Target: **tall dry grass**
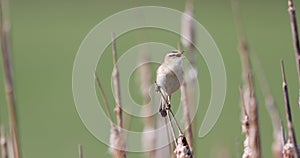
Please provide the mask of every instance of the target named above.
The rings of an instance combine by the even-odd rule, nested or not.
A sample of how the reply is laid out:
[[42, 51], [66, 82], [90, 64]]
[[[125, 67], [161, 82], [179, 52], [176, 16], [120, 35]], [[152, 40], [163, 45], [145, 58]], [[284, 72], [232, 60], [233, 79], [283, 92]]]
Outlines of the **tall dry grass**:
[[8, 1], [4, 0], [0, 1], [1, 8], [0, 12], [1, 16], [0, 23], [0, 27], [1, 31], [0, 34], [2, 53], [3, 64], [4, 72], [6, 96], [7, 103], [9, 111], [10, 138], [12, 143], [12, 147], [13, 155], [14, 158], [21, 158], [21, 152], [19, 140], [18, 127], [17, 115], [16, 108], [16, 98], [14, 90], [13, 66], [11, 58], [12, 56], [12, 51], [10, 35], [10, 27], [9, 10], [9, 6]]
[[[168, 132], [174, 144], [170, 144], [170, 151], [172, 155], [178, 158], [187, 157], [191, 158], [195, 157], [194, 152], [194, 140], [196, 139], [193, 135], [193, 122], [190, 117], [190, 113], [194, 106], [194, 85], [198, 74], [194, 43], [196, 34], [193, 22], [193, 4], [191, 0], [187, 0], [185, 12], [182, 18], [182, 36], [186, 38], [180, 39], [183, 45], [188, 51], [188, 59], [192, 66], [191, 70], [187, 70], [187, 75], [181, 87], [181, 101], [183, 106], [184, 120], [186, 131], [182, 130], [171, 108], [167, 111], [166, 124], [168, 128]], [[243, 155], [240, 155], [244, 158], [260, 158], [262, 154], [260, 135], [260, 131], [263, 127], [259, 126], [259, 121], [258, 102], [257, 102], [253, 72], [259, 72], [260, 67], [255, 70], [252, 69], [251, 52], [245, 37], [237, 0], [232, 0], [233, 13], [235, 17], [236, 27], [238, 35], [240, 57], [242, 65], [242, 75], [243, 85], [240, 90], [243, 114], [242, 129], [245, 135]], [[1, 158], [21, 158], [21, 150], [19, 140], [16, 104], [13, 80], [13, 70], [11, 58], [12, 54], [12, 49], [10, 45], [10, 23], [8, 13], [8, 1], [1, 0], [1, 7], [0, 34], [6, 93], [7, 104], [9, 111], [9, 134], [6, 134], [4, 127], [1, 127], [0, 136]], [[287, 81], [283, 61], [281, 62], [282, 78], [283, 82], [282, 86], [285, 105], [285, 115], [287, 123], [287, 133], [288, 137], [285, 141], [283, 124], [279, 130], [280, 117], [276, 108], [274, 100], [270, 92], [269, 88], [263, 86], [268, 84], [266, 80], [262, 79], [260, 86], [264, 94], [266, 104], [269, 110], [274, 130], [273, 155], [276, 158], [300, 158], [298, 146], [292, 118], [292, 109], [290, 104]], [[106, 108], [106, 111], [109, 117], [111, 126], [110, 145], [114, 157], [119, 158], [126, 158], [126, 140], [123, 131], [123, 119], [119, 72], [117, 62], [117, 51], [115, 35], [113, 34], [112, 41], [113, 67], [113, 81], [115, 96], [115, 110], [116, 123], [113, 122], [113, 114], [110, 113], [110, 107], [99, 79], [95, 73], [96, 81], [99, 88], [101, 96]], [[288, 0], [288, 9], [290, 16], [291, 28], [299, 83], [300, 85], [300, 50], [298, 30], [295, 7], [292, 0]], [[140, 78], [142, 82], [141, 90], [144, 104], [150, 100], [148, 93], [151, 84], [151, 80], [150, 69], [148, 65], [144, 65], [141, 69], [140, 74]], [[144, 131], [155, 130], [156, 127], [154, 118], [146, 118], [144, 121], [145, 127]], [[155, 148], [156, 144], [156, 135], [144, 137], [144, 142], [148, 142], [148, 148]], [[151, 158], [157, 157], [157, 150], [150, 150], [147, 155]], [[79, 158], [83, 158], [82, 146], [79, 144], [78, 149]], [[142, 57], [141, 61], [146, 62], [149, 60], [146, 52]], [[152, 113], [151, 108], [144, 112]], [[178, 50], [182, 51], [181, 45], [178, 45]], [[257, 76], [264, 76], [263, 72]]]
[[244, 83], [242, 88], [243, 94], [242, 98], [243, 100], [243, 109], [245, 117], [242, 123], [243, 130], [246, 134], [246, 138], [244, 142], [244, 151], [243, 158], [260, 158], [261, 156], [260, 130], [259, 124], [258, 105], [257, 99], [255, 93], [253, 77], [253, 73], [252, 66], [249, 53], [249, 48], [245, 37], [241, 20], [239, 8], [237, 0], [232, 0], [232, 8], [235, 19], [237, 31], [239, 44], [239, 49], [242, 66], [242, 74], [243, 72], [242, 78]]

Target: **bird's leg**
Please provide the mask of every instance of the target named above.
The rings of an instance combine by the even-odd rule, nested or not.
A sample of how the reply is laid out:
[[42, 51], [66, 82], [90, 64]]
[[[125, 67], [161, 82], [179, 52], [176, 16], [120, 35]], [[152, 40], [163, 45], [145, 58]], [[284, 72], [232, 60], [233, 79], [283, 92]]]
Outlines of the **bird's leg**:
[[171, 107], [171, 96], [167, 96], [167, 99], [166, 110], [169, 110]]

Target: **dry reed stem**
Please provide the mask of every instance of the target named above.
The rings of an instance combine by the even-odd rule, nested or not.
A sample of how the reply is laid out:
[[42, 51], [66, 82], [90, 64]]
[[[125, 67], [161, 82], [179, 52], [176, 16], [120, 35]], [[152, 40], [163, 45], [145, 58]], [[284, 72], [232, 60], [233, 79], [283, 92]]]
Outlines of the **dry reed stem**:
[[110, 107], [108, 103], [107, 98], [105, 94], [101, 83], [96, 73], [96, 72], [94, 73], [97, 85], [100, 91], [100, 94], [102, 98], [104, 104], [106, 108], [106, 109], [109, 119], [111, 127], [115, 126], [114, 125], [113, 121], [112, 120], [112, 115], [110, 111], [110, 110], [109, 106]]
[[190, 149], [193, 155], [193, 137], [192, 126], [192, 122], [190, 118], [190, 114], [189, 112], [190, 110], [188, 106], [189, 105], [188, 102], [187, 90], [186, 87], [187, 87], [185, 81], [182, 84], [181, 89], [182, 95], [181, 93], [182, 97], [182, 100], [184, 116], [185, 125], [186, 131], [186, 135], [189, 146], [190, 144]]
[[243, 143], [244, 145], [244, 151], [242, 157], [245, 158], [250, 158], [252, 154], [252, 151], [249, 144], [249, 119], [248, 114], [246, 108], [244, 97], [243, 89], [240, 86], [240, 93], [242, 105], [243, 112], [244, 118], [242, 121], [242, 132], [245, 133], [245, 139]]
[[[139, 75], [141, 87], [141, 89], [143, 101], [144, 106], [147, 106], [143, 112], [142, 110], [142, 116], [147, 115], [147, 116], [151, 115], [153, 111], [152, 106], [150, 102], [151, 99], [149, 94], [149, 90], [151, 87], [151, 71], [149, 65], [150, 58], [148, 54], [145, 52], [143, 52], [140, 58], [140, 63], [142, 64], [139, 69]], [[144, 136], [142, 142], [145, 148], [150, 149], [154, 149], [152, 150], [147, 152], [149, 158], [155, 158], [156, 156], [155, 143], [156, 145], [156, 136], [153, 131], [153, 133], [154, 134], [149, 134]], [[153, 117], [145, 117], [144, 122], [145, 126], [144, 128], [144, 132], [152, 131], [156, 130], [155, 129], [155, 118]]]
[[188, 50], [187, 56], [190, 63], [192, 67], [187, 72], [187, 77], [188, 81], [187, 82], [192, 84], [193, 85], [194, 85], [197, 78], [197, 69], [196, 56], [194, 44], [195, 40], [195, 34], [196, 36], [195, 29], [195, 24], [193, 20], [193, 4], [192, 0], [186, 0], [185, 12], [183, 13], [181, 21], [181, 41], [182, 43]]
[[171, 128], [171, 133], [173, 138], [174, 144], [175, 142], [175, 147], [177, 147], [176, 135], [174, 127], [172, 123], [172, 120], [170, 115], [170, 111], [168, 109], [167, 111], [167, 115], [169, 124]]
[[15, 94], [14, 93], [12, 65], [11, 58], [10, 58], [12, 54], [11, 50], [10, 39], [10, 23], [8, 15], [8, 1], [1, 0], [1, 20], [0, 24], [1, 30], [0, 38], [1, 38], [3, 64], [5, 81], [6, 95], [7, 102], [9, 110], [9, 119], [12, 132], [11, 139], [12, 139], [14, 155], [15, 158], [19, 158], [21, 157], [19, 140], [18, 135], [17, 119], [16, 108]]
[[[185, 78], [181, 84], [181, 100], [183, 107], [183, 117], [185, 124], [185, 128], [187, 132], [186, 133], [187, 141], [190, 146], [191, 153], [193, 154], [193, 137], [192, 122], [190, 116], [190, 110], [188, 97], [187, 84], [185, 80]], [[181, 53], [182, 51], [182, 49], [180, 43], [178, 43], [178, 49]]]
[[281, 122], [281, 132], [282, 138], [281, 143], [282, 141], [282, 147], [284, 145], [286, 141], [285, 138], [285, 133], [282, 121]]
[[259, 86], [261, 87], [263, 95], [264, 95], [265, 99], [265, 103], [266, 107], [271, 119], [273, 128], [273, 142], [272, 146], [273, 154], [274, 158], [281, 158], [282, 156], [282, 145], [283, 147], [282, 141], [282, 137], [280, 125], [280, 118], [276, 105], [275, 101], [270, 91], [269, 85], [267, 81], [265, 76], [265, 72], [264, 72], [260, 62], [255, 52], [253, 52], [251, 60], [255, 62], [254, 63], [253, 66], [255, 71], [257, 74], [259, 82]]
[[[150, 94], [149, 96], [149, 91], [151, 87], [151, 71], [149, 65], [150, 57], [149, 56], [145, 51], [141, 56], [140, 59], [140, 63], [141, 65], [138, 72], [139, 72], [140, 86], [141, 84], [140, 88], [143, 100], [143, 104], [146, 105], [151, 101]], [[150, 117], [146, 117], [148, 118], [145, 118], [145, 124], [150, 126], [153, 127], [155, 126], [154, 123], [155, 120]], [[147, 114], [145, 115], [152, 114], [152, 111], [153, 113], [151, 106], [147, 106], [150, 108], [148, 108], [144, 111], [142, 111], [142, 114]]]
[[299, 158], [299, 153], [297, 151], [297, 143], [295, 134], [293, 126], [291, 111], [289, 98], [288, 87], [286, 79], [285, 71], [284, 67], [284, 63], [282, 59], [281, 61], [281, 65], [282, 77], [283, 82], [282, 89], [283, 87], [284, 98], [286, 113], [286, 117], [288, 129], [288, 141], [286, 145], [290, 143], [291, 144], [293, 145], [294, 150], [294, 154], [293, 154], [295, 158]]
[[[176, 141], [176, 137], [175, 130], [173, 126], [171, 116], [170, 118], [170, 113], [171, 109], [167, 109], [167, 113], [168, 119], [171, 129], [171, 133], [174, 141], [175, 141], [175, 145], [177, 146]], [[160, 94], [168, 106], [171, 107], [171, 106], [167, 99], [163, 94], [165, 94], [161, 91], [163, 90], [158, 86], [156, 81], [155, 80], [156, 89]], [[180, 133], [182, 133], [180, 127], [179, 127], [177, 122], [176, 121], [176, 125]], [[177, 120], [175, 119], [173, 114], [172, 114], [175, 121]]]
[[169, 112], [172, 116], [176, 126], [179, 133], [179, 134], [183, 134], [183, 132], [179, 125], [178, 121], [177, 120], [175, 117], [174, 113], [173, 113], [172, 109], [167, 110], [169, 111]]
[[7, 139], [5, 134], [4, 127], [0, 126], [0, 145], [1, 151], [0, 149], [1, 153], [1, 158], [8, 158], [8, 150]]
[[191, 103], [192, 103], [191, 106], [194, 106], [194, 92], [195, 82], [197, 79], [198, 74], [197, 65], [196, 54], [194, 45], [195, 41], [195, 34], [196, 36], [195, 29], [195, 24], [193, 18], [193, 4], [192, 0], [186, 0], [186, 4], [185, 11], [182, 16], [181, 23], [181, 41], [184, 46], [188, 49], [187, 54], [187, 58], [191, 66], [186, 72], [186, 80], [187, 84], [191, 90], [188, 96]]
[[[170, 110], [172, 109], [168, 109], [167, 112], [167, 118], [165, 118], [165, 122], [167, 129], [166, 127], [167, 133], [167, 134], [169, 142], [171, 142], [170, 139], [168, 131], [169, 132], [170, 132], [173, 138], [173, 139], [175, 146], [176, 147], [177, 147], [176, 136], [175, 131], [173, 126], [172, 121], [170, 117]], [[171, 107], [171, 105], [168, 101], [168, 99], [164, 96], [166, 95], [163, 95], [162, 89], [158, 86], [156, 81], [154, 81], [156, 87], [156, 91], [159, 92], [162, 97], [166, 103], [168, 107]], [[169, 151], [171, 147], [171, 157], [175, 156], [172, 153], [173, 144], [171, 144], [173, 143], [169, 144]], [[168, 126], [169, 124], [169, 128]]]
[[125, 139], [123, 133], [119, 131], [119, 128], [114, 126], [115, 127], [111, 127], [110, 132], [110, 147], [109, 151], [116, 157], [114, 158], [126, 158], [126, 153], [124, 149], [125, 149]]
[[78, 150], [79, 158], [83, 158], [83, 156], [82, 145], [80, 143], [78, 146]]
[[[156, 124], [158, 128], [166, 127], [165, 130], [160, 130], [158, 134], [157, 132], [156, 138], [157, 144], [156, 142], [156, 153], [155, 157], [158, 158], [166, 157], [167, 158], [175, 158], [173, 152], [174, 148], [175, 148], [173, 143], [172, 142], [171, 132], [168, 130], [170, 130], [168, 124], [167, 126], [168, 120], [166, 117], [161, 119], [156, 119]], [[164, 147], [160, 148], [157, 148], [161, 143], [165, 143], [167, 140], [168, 145]], [[157, 117], [160, 117], [160, 115], [159, 115], [156, 110]], [[166, 135], [163, 133], [166, 132]]]
[[[296, 16], [296, 12], [294, 7], [293, 2], [292, 0], [288, 0], [288, 9], [290, 16], [290, 20], [291, 28], [293, 39], [293, 43], [295, 55], [297, 71], [298, 75], [298, 80], [300, 86], [300, 47], [299, 40], [298, 29]], [[300, 90], [299, 88], [299, 92], [298, 103], [300, 107]]]
[[[197, 62], [196, 54], [194, 45], [196, 38], [195, 28], [195, 24], [193, 20], [193, 14], [194, 10], [193, 5], [193, 0], [186, 0], [185, 11], [182, 16], [181, 23], [181, 42], [188, 50], [187, 54], [188, 60], [191, 65], [185, 72], [185, 87], [189, 90], [185, 92], [186, 94], [185, 98], [188, 100], [188, 108], [184, 108], [188, 113], [184, 112], [187, 132], [187, 139], [189, 143], [191, 146], [191, 151], [193, 146], [192, 139], [192, 133], [194, 133], [194, 126], [187, 115], [189, 115], [189, 110], [195, 110], [195, 89], [197, 77], [198, 77]], [[178, 44], [178, 50], [182, 51], [181, 50], [181, 46], [182, 45]]]
[[181, 41], [184, 46], [188, 48], [193, 50], [194, 48], [195, 36], [195, 25], [193, 19], [193, 5], [191, 1], [187, 0], [186, 2], [185, 11], [182, 16], [181, 23]]
[[295, 56], [298, 75], [299, 84], [300, 82], [300, 49], [299, 40], [298, 29], [296, 15], [295, 9], [292, 0], [288, 0], [288, 9], [290, 16], [290, 20], [291, 28], [293, 39], [293, 44], [294, 48]]
[[[115, 35], [116, 34], [112, 33], [112, 45], [113, 63], [114, 67], [113, 70], [113, 80], [115, 92], [115, 98], [116, 106], [114, 112], [115, 110], [117, 121], [117, 125], [118, 125], [117, 129], [111, 129], [111, 141], [114, 140], [113, 144], [111, 144], [115, 150], [115, 156], [118, 158], [126, 158], [126, 154], [125, 149], [126, 149], [125, 144], [125, 137], [124, 137], [122, 128], [123, 126], [122, 109], [120, 89], [119, 74], [118, 68], [117, 65], [117, 57], [116, 42]], [[119, 148], [114, 148], [117, 147]]]
[[182, 134], [181, 133], [177, 139], [177, 144], [176, 148], [174, 152], [176, 156], [176, 158], [193, 158], [192, 154], [185, 136]]
[[258, 106], [255, 94], [254, 87], [251, 64], [249, 56], [248, 46], [245, 38], [241, 21], [239, 14], [240, 16], [238, 4], [236, 0], [232, 0], [232, 5], [233, 13], [235, 17], [236, 24], [238, 32], [238, 39], [240, 47], [240, 54], [242, 66], [244, 85], [244, 98], [246, 110], [249, 117], [249, 146], [251, 150], [251, 158], [260, 158], [261, 156], [260, 131], [259, 133], [258, 111]]
[[245, 117], [249, 117], [246, 109], [246, 106], [244, 98], [243, 88], [241, 87], [239, 87], [239, 90], [241, 98], [243, 113], [243, 114]]
[[[258, 112], [258, 107], [256, 97], [254, 91], [254, 84], [253, 82], [251, 69], [245, 70], [246, 69], [242, 70], [248, 72], [247, 75], [249, 77], [245, 78], [245, 80], [246, 82], [244, 91], [249, 93], [244, 97], [246, 97], [245, 100], [247, 100], [246, 105], [247, 108], [246, 109], [249, 116], [249, 122], [250, 126], [249, 131], [249, 144], [252, 151], [253, 157], [254, 158], [260, 158], [261, 156], [260, 136], [259, 131]], [[241, 50], [243, 53], [241, 54], [242, 58], [244, 58], [245, 63], [248, 63], [249, 65], [248, 66], [244, 66], [244, 68], [246, 67], [250, 68], [250, 61], [248, 59], [248, 54], [246, 54], [247, 51], [245, 43], [244, 43]]]
[[119, 128], [122, 128], [123, 124], [121, 104], [121, 96], [120, 91], [121, 93], [120, 87], [119, 76], [119, 72], [117, 64], [117, 55], [116, 42], [115, 35], [113, 32], [112, 37], [112, 46], [113, 62], [114, 66], [113, 71], [113, 80], [115, 91], [115, 98], [116, 106], [115, 110], [117, 117], [117, 123]]
[[119, 128], [115, 127], [115, 126], [112, 119], [112, 115], [110, 112], [110, 110], [106, 95], [105, 94], [103, 88], [99, 79], [95, 71], [95, 76], [98, 88], [99, 88], [101, 96], [106, 108], [106, 110], [108, 114], [109, 119], [111, 127], [110, 132], [110, 149], [111, 153], [113, 153], [116, 158], [124, 158], [125, 152], [125, 151], [119, 149], [125, 149], [125, 139], [122, 133], [122, 132], [119, 131]]
[[[167, 118], [163, 119], [165, 120], [166, 129], [168, 141], [169, 142], [172, 142], [172, 138], [171, 137], [173, 136], [169, 136], [171, 135], [169, 134], [173, 132], [169, 130], [171, 130], [168, 125], [168, 119]], [[171, 143], [168, 145], [170, 156], [171, 154], [173, 158], [174, 156], [174, 154], [172, 154], [173, 152], [174, 147], [175, 149], [175, 145], [172, 143]]]
[[289, 138], [288, 140], [284, 146], [283, 147], [283, 158], [295, 158], [294, 154], [295, 152], [295, 148], [293, 144], [291, 142]]
[[[194, 10], [193, 5], [193, 0], [186, 0], [185, 11], [182, 16], [181, 23], [181, 41], [182, 43], [188, 50], [187, 54], [188, 60], [191, 65], [186, 71], [185, 76], [185, 80], [182, 86], [181, 91], [182, 96], [182, 100], [184, 113], [185, 127], [187, 131], [187, 139], [192, 155], [194, 155], [193, 148], [193, 131], [194, 131], [193, 127], [193, 122], [191, 122], [190, 115], [190, 110], [195, 110], [195, 88], [196, 82], [198, 75], [197, 65], [196, 54], [194, 45], [196, 37], [195, 28], [195, 24], [193, 18], [193, 14]], [[181, 50], [180, 44], [178, 44], [178, 50], [182, 51]], [[184, 90], [188, 88], [190, 90]]]
[[[162, 92], [162, 88], [161, 88], [158, 86], [156, 81], [155, 80], [155, 84], [157, 88], [156, 88], [157, 90], [161, 95], [165, 102], [168, 106], [169, 107], [171, 107], [171, 105], [168, 101], [168, 99], [162, 94], [166, 94]], [[180, 134], [184, 134], [183, 133], [180, 127], [178, 122], [175, 117], [175, 116], [171, 108], [166, 110], [170, 112], [169, 113], [172, 115], [173, 118], [177, 128]], [[171, 122], [172, 122], [171, 118], [170, 121]]]
[[[171, 131], [174, 140], [175, 146], [176, 148], [174, 152], [176, 156], [176, 158], [193, 158], [193, 156], [191, 153], [190, 147], [187, 141], [186, 142], [186, 138], [179, 125], [178, 122], [175, 117], [173, 112], [171, 108], [169, 109], [167, 109], [167, 115], [169, 123], [170, 123]], [[168, 103], [170, 108], [171, 106], [168, 102], [167, 98], [164, 97], [162, 90], [157, 84], [155, 80], [156, 89], [161, 95], [166, 103], [167, 105]], [[172, 121], [171, 114], [172, 116], [179, 133], [179, 137], [176, 139], [176, 135], [174, 127], [172, 123]]]
[[12, 132], [13, 134], [11, 127], [9, 130], [9, 135], [7, 140], [8, 142], [7, 141], [8, 144], [9, 158], [15, 158], [15, 154], [16, 155], [14, 148], [15, 150], [14, 141], [12, 136]]

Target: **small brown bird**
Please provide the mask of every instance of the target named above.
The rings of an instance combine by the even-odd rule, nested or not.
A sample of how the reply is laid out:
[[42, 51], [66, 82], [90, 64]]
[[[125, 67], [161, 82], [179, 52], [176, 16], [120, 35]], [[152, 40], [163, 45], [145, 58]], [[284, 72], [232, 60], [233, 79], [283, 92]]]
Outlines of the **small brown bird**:
[[[179, 89], [181, 82], [183, 79], [183, 51], [173, 50], [165, 56], [164, 61], [159, 67], [157, 70], [157, 73], [156, 82], [162, 93], [160, 104], [159, 111], [164, 118], [167, 114], [166, 110], [169, 108], [171, 96], [175, 91]], [[165, 99], [167, 99], [167, 103], [166, 101]]]

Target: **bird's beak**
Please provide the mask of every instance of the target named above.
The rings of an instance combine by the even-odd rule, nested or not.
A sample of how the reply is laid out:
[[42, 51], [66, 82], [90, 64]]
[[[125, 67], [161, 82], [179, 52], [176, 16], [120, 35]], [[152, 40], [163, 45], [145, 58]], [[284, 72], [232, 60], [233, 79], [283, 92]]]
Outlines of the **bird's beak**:
[[184, 50], [180, 51], [179, 56], [182, 56], [184, 51], [182, 51]]

